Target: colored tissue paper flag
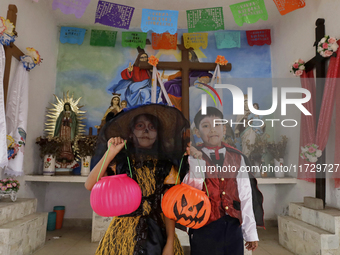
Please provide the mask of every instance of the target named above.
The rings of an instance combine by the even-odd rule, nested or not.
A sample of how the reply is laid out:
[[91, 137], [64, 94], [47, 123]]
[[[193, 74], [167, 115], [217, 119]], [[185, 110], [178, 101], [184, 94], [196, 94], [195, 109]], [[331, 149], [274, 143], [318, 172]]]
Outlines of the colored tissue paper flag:
[[273, 0], [277, 7], [277, 8], [282, 16], [297, 9], [305, 7], [305, 0]]
[[117, 36], [117, 31], [98, 30], [91, 30], [91, 34], [90, 45], [95, 46], [100, 46], [115, 47], [116, 40]]
[[173, 36], [169, 33], [158, 34], [156, 33], [152, 33], [152, 48], [156, 50], [162, 49], [166, 49], [168, 50], [172, 49], [176, 50], [177, 46], [177, 34], [176, 32]]
[[125, 47], [130, 47], [135, 48], [139, 47], [142, 49], [144, 49], [146, 44], [147, 33], [139, 32], [122, 32], [122, 46]]
[[[83, 15], [87, 7], [91, 0], [76, 0], [78, 1], [70, 0], [54, 0], [52, 4], [52, 9], [55, 10], [59, 8], [64, 14], [75, 14], [76, 18], [81, 18]], [[37, 0], [34, 1], [38, 2]]]
[[104, 1], [99, 1], [97, 7], [95, 19], [95, 23], [99, 23], [105, 25], [118, 28], [129, 29], [130, 24], [134, 10], [136, 8], [133, 7], [122, 5]]
[[207, 48], [208, 42], [208, 33], [183, 33], [183, 35], [184, 45], [186, 49], [192, 48], [195, 49], [199, 49], [199, 47], [202, 47], [203, 49]]
[[86, 30], [86, 29], [77, 28], [73, 27], [61, 27], [60, 36], [60, 42], [63, 43], [77, 44], [80, 45], [83, 43]]
[[244, 24], [242, 23], [247, 23], [251, 24], [257, 22], [259, 19], [266, 20], [268, 19], [268, 14], [265, 5], [264, 0], [254, 0], [250, 1], [247, 1], [231, 5], [230, 6], [234, 19], [237, 25], [241, 26]]
[[223, 11], [222, 7], [216, 7], [214, 8], [199, 9], [191, 10], [187, 10], [187, 21], [188, 31], [189, 33], [205, 31], [209, 31], [224, 30], [224, 24]]
[[240, 36], [240, 32], [238, 31], [231, 31], [229, 32], [221, 32], [215, 33], [215, 37], [217, 49], [230, 48], [240, 48], [241, 43]]
[[148, 32], [150, 30], [160, 34], [166, 32], [167, 30], [170, 34], [174, 34], [177, 32], [178, 12], [179, 11], [167, 10], [161, 10], [143, 9], [142, 12], [141, 26], [141, 30], [144, 32]]
[[271, 36], [270, 29], [266, 29], [262, 30], [254, 30], [246, 31], [247, 40], [249, 45], [251, 46], [256, 45], [261, 46], [265, 44], [271, 45]]

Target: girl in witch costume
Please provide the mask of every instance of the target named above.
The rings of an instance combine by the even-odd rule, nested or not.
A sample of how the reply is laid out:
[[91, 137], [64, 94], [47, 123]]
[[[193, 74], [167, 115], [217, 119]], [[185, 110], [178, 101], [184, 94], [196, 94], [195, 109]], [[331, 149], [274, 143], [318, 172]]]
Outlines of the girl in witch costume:
[[[127, 155], [130, 159], [133, 179], [139, 184], [142, 192], [142, 200], [138, 209], [129, 215], [114, 217], [96, 251], [96, 255], [136, 255], [140, 254], [155, 255], [182, 255], [183, 251], [178, 239], [175, 235], [175, 222], [165, 217], [162, 212], [161, 205], [161, 196], [171, 185], [175, 184], [178, 166], [187, 148], [186, 131], [189, 127], [189, 123], [176, 108], [155, 104], [148, 104], [123, 111], [106, 123], [101, 132], [98, 139], [97, 155], [104, 155], [94, 168], [85, 183], [85, 187], [89, 190], [94, 186], [101, 167], [104, 161], [104, 166], [100, 178], [105, 175], [129, 174]], [[188, 171], [187, 157], [185, 155], [180, 173], [181, 180]], [[104, 158], [109, 144], [111, 145], [105, 162]]]

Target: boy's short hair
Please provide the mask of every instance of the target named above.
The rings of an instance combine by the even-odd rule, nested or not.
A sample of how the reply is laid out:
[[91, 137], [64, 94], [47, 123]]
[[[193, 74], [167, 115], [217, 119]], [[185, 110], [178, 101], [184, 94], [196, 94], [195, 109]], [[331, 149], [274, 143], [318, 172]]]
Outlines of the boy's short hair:
[[202, 111], [200, 109], [195, 116], [194, 121], [196, 127], [198, 130], [200, 122], [206, 117], [215, 116], [221, 118], [219, 119], [223, 119], [223, 113], [218, 109], [214, 107], [207, 107], [206, 115], [202, 115]]

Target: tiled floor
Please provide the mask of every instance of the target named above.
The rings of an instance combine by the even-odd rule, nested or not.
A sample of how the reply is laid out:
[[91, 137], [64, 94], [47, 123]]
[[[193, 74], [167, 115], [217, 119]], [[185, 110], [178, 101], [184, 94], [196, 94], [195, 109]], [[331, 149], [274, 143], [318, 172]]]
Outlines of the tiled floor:
[[[96, 249], [99, 243], [91, 243], [91, 230], [87, 229], [73, 228], [62, 228], [64, 229], [47, 232], [47, 236], [45, 246], [41, 249], [34, 253], [34, 255], [94, 255]], [[265, 230], [259, 229], [258, 231], [260, 238], [259, 246], [255, 252], [253, 252], [253, 255], [293, 255], [278, 244], [278, 229], [274, 227], [270, 227]], [[187, 250], [185, 254], [189, 254]], [[55, 237], [60, 237], [56, 240]]]

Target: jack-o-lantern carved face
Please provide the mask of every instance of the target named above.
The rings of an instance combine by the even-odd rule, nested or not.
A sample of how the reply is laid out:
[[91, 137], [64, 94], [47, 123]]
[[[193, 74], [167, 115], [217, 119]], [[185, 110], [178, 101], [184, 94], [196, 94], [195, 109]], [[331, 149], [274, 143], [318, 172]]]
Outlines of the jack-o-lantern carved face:
[[169, 218], [174, 220], [178, 223], [184, 226], [195, 229], [199, 228], [205, 225], [209, 218], [210, 217], [211, 207], [209, 199], [204, 192], [196, 189], [192, 187], [185, 184], [173, 186], [164, 196], [162, 202], [162, 208], [165, 215]]
[[200, 213], [201, 210], [204, 204], [204, 200], [195, 205], [188, 205], [188, 203], [186, 199], [184, 193], [181, 200], [181, 205], [177, 207], [177, 200], [175, 204], [174, 203], [173, 211], [177, 219], [177, 222], [190, 228], [194, 227], [197, 223], [201, 223], [204, 219], [206, 213], [206, 209], [205, 208], [203, 213]]

